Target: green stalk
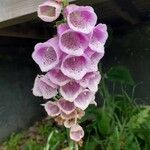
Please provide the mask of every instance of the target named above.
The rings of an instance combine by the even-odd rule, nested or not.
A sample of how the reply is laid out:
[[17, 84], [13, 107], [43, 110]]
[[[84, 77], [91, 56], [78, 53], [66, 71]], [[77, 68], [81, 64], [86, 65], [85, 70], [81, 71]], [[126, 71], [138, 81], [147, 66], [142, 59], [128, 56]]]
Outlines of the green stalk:
[[69, 5], [69, 1], [68, 0], [64, 0], [63, 3], [63, 7], [65, 7]]
[[78, 145], [79, 144], [75, 143], [75, 150], [79, 150]]
[[74, 150], [74, 143], [70, 138], [69, 133], [69, 129], [67, 129], [67, 137], [69, 146], [69, 150]]
[[44, 149], [45, 150], [50, 150], [50, 142], [53, 136], [54, 132], [53, 130], [49, 135], [46, 146]]

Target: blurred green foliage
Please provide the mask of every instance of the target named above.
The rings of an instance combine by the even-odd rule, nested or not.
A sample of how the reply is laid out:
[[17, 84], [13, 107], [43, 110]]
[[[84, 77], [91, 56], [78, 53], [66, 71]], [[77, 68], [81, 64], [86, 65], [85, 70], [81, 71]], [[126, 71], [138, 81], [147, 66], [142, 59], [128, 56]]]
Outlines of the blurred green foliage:
[[[82, 119], [80, 123], [83, 127], [85, 131], [85, 134], [83, 146], [78, 149], [85, 150], [150, 150], [150, 106], [145, 106], [137, 105], [135, 101], [136, 99], [134, 96], [136, 86], [129, 71], [125, 67], [121, 66], [117, 66], [111, 68], [108, 72], [104, 74], [98, 91], [102, 98], [98, 97], [97, 101], [102, 101], [103, 105], [98, 107], [93, 106], [91, 105], [86, 111], [86, 115]], [[44, 144], [46, 146], [44, 147], [38, 143], [31, 139], [28, 139], [24, 147], [24, 150], [60, 150], [64, 148], [69, 144], [67, 140], [67, 133], [64, 128], [58, 128], [52, 124], [42, 124], [38, 129], [39, 134], [45, 139], [47, 139]], [[9, 150], [17, 150], [18, 144], [22, 138], [21, 133], [16, 135], [12, 135], [9, 140], [5, 143], [5, 147]], [[113, 89], [108, 85], [113, 85]]]
[[[89, 107], [85, 116], [86, 120], [83, 118], [84, 122], [82, 122], [83, 126], [87, 122], [88, 122], [90, 114], [94, 114], [94, 118], [90, 121], [91, 123], [89, 132], [87, 134], [88, 126], [85, 131], [87, 135], [85, 141], [89, 141], [84, 143], [82, 150], [89, 150], [89, 146], [94, 148], [90, 150], [148, 150], [150, 149], [150, 106], [141, 106], [136, 104], [134, 95], [136, 86], [129, 71], [125, 67], [121, 66], [113, 67], [105, 74], [104, 73], [99, 92], [102, 96], [103, 103], [103, 107], [92, 108], [94, 107]], [[114, 84], [113, 89], [108, 88], [109, 81]], [[130, 90], [128, 89], [132, 89], [132, 93]], [[130, 91], [130, 94], [126, 91]], [[119, 86], [119, 91], [118, 89]]]
[[23, 135], [19, 133], [20, 134], [15, 134], [13, 133], [8, 140], [9, 141], [4, 142], [4, 144], [3, 144], [6, 150], [19, 150], [18, 144], [19, 144], [23, 137]]

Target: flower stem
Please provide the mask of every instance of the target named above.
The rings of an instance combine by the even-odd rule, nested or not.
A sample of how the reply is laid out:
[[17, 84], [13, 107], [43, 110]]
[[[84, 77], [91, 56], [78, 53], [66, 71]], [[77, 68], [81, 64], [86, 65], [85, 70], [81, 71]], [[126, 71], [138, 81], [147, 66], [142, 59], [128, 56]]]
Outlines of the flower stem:
[[74, 150], [74, 143], [70, 138], [69, 133], [69, 129], [67, 129], [67, 137], [69, 146], [69, 150]]
[[65, 7], [69, 5], [69, 1], [68, 0], [64, 0], [63, 3], [64, 8]]
[[54, 134], [54, 131], [53, 131], [49, 134], [49, 138], [48, 136], [46, 147], [45, 146], [44, 150], [49, 150], [50, 148], [50, 142]]
[[78, 145], [75, 141], [75, 150], [79, 150], [78, 147]]

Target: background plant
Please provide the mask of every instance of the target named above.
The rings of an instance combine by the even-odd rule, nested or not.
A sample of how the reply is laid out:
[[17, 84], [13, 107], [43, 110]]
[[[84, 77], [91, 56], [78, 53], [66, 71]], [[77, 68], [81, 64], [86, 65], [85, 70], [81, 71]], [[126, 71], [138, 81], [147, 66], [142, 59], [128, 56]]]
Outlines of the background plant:
[[[143, 149], [144, 150], [148, 150], [150, 147], [149, 142], [150, 144], [150, 106], [145, 106], [137, 105], [135, 101], [137, 100], [134, 96], [136, 86], [129, 71], [125, 67], [121, 66], [117, 66], [111, 68], [108, 72], [103, 75], [103, 81], [99, 91], [100, 95], [102, 95], [102, 98], [98, 98], [97, 100], [103, 101], [103, 105], [95, 109], [89, 108], [86, 114], [85, 119], [82, 123], [86, 125], [89, 120], [90, 124], [86, 128], [87, 134], [87, 141], [82, 149], [85, 150], [95, 149], [100, 150], [98, 149], [105, 150], [130, 150], [134, 149], [139, 150]], [[92, 119], [88, 119], [90, 115]]]
[[[99, 88], [98, 94], [96, 101], [100, 102], [98, 107], [90, 106], [86, 111], [86, 115], [82, 119], [80, 123], [85, 129], [85, 136], [83, 146], [78, 149], [85, 150], [145, 150], [149, 150], [150, 146], [150, 107], [145, 105], [137, 105], [135, 101], [136, 101], [136, 97], [134, 96], [136, 85], [129, 71], [125, 67], [121, 66], [115, 66], [110, 69], [105, 73], [103, 75], [102, 83]], [[67, 134], [65, 130], [60, 127], [54, 126], [56, 125], [52, 123], [52, 120], [42, 123], [38, 126], [37, 130], [44, 140], [43, 144], [38, 143], [34, 138], [29, 138], [24, 145], [24, 150], [43, 150], [44, 147], [47, 150], [59, 150], [65, 148], [69, 144], [67, 140]], [[10, 150], [18, 150], [18, 146], [24, 140], [24, 135], [20, 134], [12, 135], [8, 141], [4, 143], [5, 149]]]

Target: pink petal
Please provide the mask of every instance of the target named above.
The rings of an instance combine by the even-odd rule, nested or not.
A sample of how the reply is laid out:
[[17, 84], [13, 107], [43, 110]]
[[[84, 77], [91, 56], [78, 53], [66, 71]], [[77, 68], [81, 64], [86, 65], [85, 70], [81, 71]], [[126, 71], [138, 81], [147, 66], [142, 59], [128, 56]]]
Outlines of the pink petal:
[[95, 96], [94, 96], [90, 104], [92, 104], [96, 106], [97, 106], [97, 102], [95, 100]]
[[94, 99], [93, 102], [92, 100], [90, 104], [94, 104], [93, 105], [97, 106], [97, 103]]
[[94, 93], [87, 89], [86, 89], [80, 93], [78, 97], [74, 100], [74, 105], [79, 108], [83, 110], [85, 110], [89, 105], [93, 99], [94, 95]]
[[41, 71], [46, 72], [50, 70], [55, 67], [59, 63], [59, 59], [61, 56], [61, 52], [58, 46], [58, 38], [56, 37], [53, 38], [44, 43], [38, 43], [35, 47], [35, 49], [32, 55], [33, 60], [38, 64], [41, 70]]
[[75, 125], [76, 125], [77, 119], [78, 118], [70, 118], [72, 119], [65, 120], [64, 125], [66, 128], [70, 128]]
[[64, 99], [60, 99], [57, 103], [59, 108], [60, 108], [61, 111], [67, 114], [68, 114], [72, 113], [75, 109], [75, 107], [73, 103], [68, 101]]
[[41, 79], [41, 80], [47, 84], [48, 85], [54, 88], [58, 88], [58, 86], [54, 83], [52, 81], [49, 77], [48, 74], [46, 74], [42, 76]]
[[95, 53], [91, 55], [90, 60], [88, 67], [89, 67], [89, 72], [96, 71], [98, 71], [98, 64], [100, 60], [101, 60], [104, 55], [104, 51], [100, 53], [95, 52]]
[[94, 12], [94, 9], [90, 6], [80, 6], [73, 4], [71, 4], [67, 6], [64, 10], [64, 16], [66, 17], [72, 12], [77, 10], [81, 8], [87, 9], [92, 12]]
[[51, 22], [57, 19], [61, 13], [62, 8], [62, 4], [60, 3], [58, 3], [53, 0], [49, 0], [43, 3], [44, 4], [39, 5], [38, 10], [38, 17], [42, 19], [43, 21], [47, 22]]
[[78, 83], [74, 81], [71, 81], [65, 85], [61, 87], [60, 88], [60, 93], [63, 97], [65, 99], [71, 102], [73, 102], [76, 97], [77, 99], [77, 97], [82, 90], [82, 89], [79, 83]]
[[92, 50], [88, 47], [84, 52], [84, 53], [88, 58], [92, 58], [90, 57], [96, 52]]
[[54, 83], [57, 85], [62, 86], [68, 83], [71, 79], [66, 76], [62, 73], [60, 69], [56, 68], [57, 69], [53, 69], [48, 72], [47, 75], [53, 82]]
[[67, 6], [64, 10], [64, 12], [63, 12], [65, 17], [67, 18], [68, 14], [73, 11], [79, 8], [79, 6], [74, 4], [71, 4]]
[[76, 109], [75, 111], [71, 112], [73, 113], [67, 114], [63, 112], [61, 112], [61, 118], [66, 120], [67, 119], [77, 118], [77, 114]]
[[68, 30], [67, 30], [60, 36], [59, 45], [61, 50], [66, 53], [71, 55], [80, 56], [84, 53], [84, 50], [88, 47], [89, 43], [89, 36], [91, 35], [85, 35], [79, 32], [76, 32], [70, 29]]
[[57, 26], [57, 32], [60, 37], [66, 30], [70, 29], [67, 23], [64, 23]]
[[84, 56], [69, 56], [69, 55], [65, 57], [63, 61], [61, 66], [61, 70], [63, 73], [64, 74], [67, 76], [76, 80], [78, 80], [82, 79], [85, 74], [86, 74], [88, 70], [87, 69], [89, 64], [89, 60], [86, 56], [82, 55]]
[[[41, 75], [40, 76], [38, 75], [35, 80], [33, 91], [33, 94], [36, 96], [41, 96], [39, 97], [43, 96], [44, 99], [49, 99], [57, 95], [58, 91], [57, 93], [57, 88], [50, 85], [50, 82], [48, 82], [48, 85], [43, 78], [45, 76]], [[52, 84], [53, 86], [53, 83]]]
[[39, 89], [39, 84], [41, 76], [39, 75], [37, 75], [36, 79], [35, 77], [34, 86], [32, 90], [33, 94], [34, 95], [40, 97], [42, 97], [42, 93], [40, 87]]
[[44, 107], [46, 111], [49, 116], [54, 117], [58, 116], [60, 113], [61, 112], [59, 108], [55, 102], [48, 101], [45, 105], [44, 103]]
[[81, 86], [85, 88], [89, 88], [92, 92], [96, 92], [98, 89], [98, 85], [101, 79], [101, 76], [99, 72], [98, 71], [96, 72], [91, 72], [86, 74], [79, 82]]
[[99, 24], [94, 28], [93, 32], [93, 36], [92, 34], [91, 40], [89, 46], [92, 50], [100, 53], [103, 53], [103, 49], [104, 45], [105, 44], [108, 37], [107, 28], [108, 27], [104, 24]]
[[67, 9], [67, 20], [69, 27], [75, 31], [76, 31], [88, 34], [89, 33], [91, 32], [96, 24], [97, 20], [97, 16], [94, 11], [92, 7], [88, 6], [83, 6], [73, 7], [73, 9], [68, 8], [71, 6], [69, 6], [65, 9]]
[[70, 130], [70, 138], [75, 141], [78, 142], [84, 137], [84, 131], [81, 126], [77, 124], [77, 125], [72, 126]]
[[41, 89], [42, 95], [44, 99], [49, 99], [57, 95], [58, 94], [57, 89], [50, 86], [45, 83], [46, 82], [40, 81], [39, 88]]

